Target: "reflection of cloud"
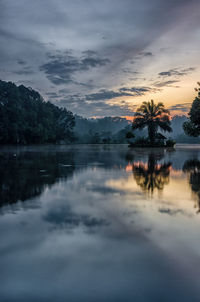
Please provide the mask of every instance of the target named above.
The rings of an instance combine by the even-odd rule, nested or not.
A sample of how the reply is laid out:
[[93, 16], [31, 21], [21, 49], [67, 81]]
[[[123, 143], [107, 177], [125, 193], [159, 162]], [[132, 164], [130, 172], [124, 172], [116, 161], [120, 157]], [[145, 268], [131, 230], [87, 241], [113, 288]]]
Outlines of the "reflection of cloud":
[[89, 185], [91, 186], [87, 186], [87, 190], [100, 193], [103, 194], [116, 194], [125, 195], [125, 194], [124, 190], [122, 190], [114, 188], [108, 187], [104, 185], [105, 186], [97, 185], [93, 186]]
[[57, 226], [62, 227], [74, 228], [82, 225], [88, 228], [92, 228], [97, 227], [104, 226], [108, 225], [108, 222], [104, 219], [93, 217], [89, 215], [83, 214], [78, 214], [72, 211], [69, 205], [63, 205], [52, 209], [47, 212], [43, 217], [43, 219], [52, 224]]
[[167, 214], [171, 216], [174, 216], [178, 214], [182, 214], [186, 215], [186, 212], [181, 209], [175, 209], [165, 208], [161, 208], [160, 207], [159, 212], [163, 214]]
[[[197, 220], [187, 219], [181, 215], [174, 217], [163, 213], [159, 213], [157, 209], [163, 210], [163, 202], [168, 209], [167, 202], [174, 203], [174, 212], [177, 206], [175, 197], [178, 192], [182, 193], [181, 189], [173, 191], [173, 196], [166, 196], [162, 199], [148, 199], [143, 196], [136, 195], [137, 190], [142, 191], [137, 187], [131, 192], [126, 190], [127, 181], [132, 187], [135, 183], [131, 174], [128, 181], [123, 169], [112, 169], [113, 165], [119, 164], [119, 152], [124, 158], [128, 149], [121, 146], [118, 151], [115, 146], [109, 147], [113, 151], [102, 152], [102, 157], [111, 162], [108, 170], [107, 164], [102, 167], [82, 169], [74, 173], [74, 177], [66, 182], [59, 182], [38, 199], [42, 209], [34, 211], [19, 212], [14, 215], [9, 214], [0, 219], [1, 254], [0, 263], [3, 276], [0, 289], [0, 295], [3, 301], [63, 301], [63, 296], [66, 301], [80, 301], [85, 302], [98, 301], [134, 301], [138, 299], [144, 301], [160, 301], [160, 296], [165, 297], [167, 301], [173, 301], [175, 293], [178, 301], [199, 301], [191, 290], [198, 287], [199, 259], [197, 251], [199, 231]], [[121, 196], [98, 194], [93, 191], [88, 191], [86, 186], [90, 183], [92, 187], [104, 186], [105, 181], [120, 181], [122, 188], [127, 196]], [[92, 158], [101, 163], [97, 150], [104, 150], [99, 147], [89, 148], [72, 146], [72, 150], [78, 147], [82, 156], [77, 159], [78, 164], [84, 163]], [[181, 286], [186, 280], [182, 270], [178, 271], [178, 278], [174, 278], [177, 274], [177, 268], [184, 268], [184, 272], [190, 273], [191, 281], [196, 281], [195, 285]], [[150, 150], [135, 151], [135, 160], [143, 161]], [[175, 255], [174, 260], [169, 259], [168, 255]], [[176, 158], [180, 157], [180, 153], [176, 152]], [[104, 221], [110, 223], [104, 227]], [[193, 258], [189, 262], [188, 254]], [[182, 187], [186, 188], [184, 180]], [[62, 160], [63, 165], [68, 163]], [[190, 247], [186, 251], [185, 246]]]

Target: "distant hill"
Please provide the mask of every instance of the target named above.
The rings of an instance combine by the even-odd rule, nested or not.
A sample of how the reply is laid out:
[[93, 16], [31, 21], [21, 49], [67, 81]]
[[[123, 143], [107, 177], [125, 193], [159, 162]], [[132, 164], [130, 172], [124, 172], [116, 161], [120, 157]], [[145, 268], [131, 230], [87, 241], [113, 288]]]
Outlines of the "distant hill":
[[97, 132], [109, 132], [112, 134], [114, 134], [123, 129], [127, 126], [131, 124], [132, 123], [124, 118], [118, 117], [107, 117], [94, 119], [87, 119], [80, 116], [75, 116], [75, 120], [76, 124], [75, 127], [75, 131], [81, 134], [85, 134], [90, 131]]
[[[127, 132], [131, 130], [131, 121], [124, 118], [118, 117], [108, 117], [93, 119], [87, 119], [80, 116], [75, 116], [76, 125], [74, 129], [77, 138], [80, 143], [98, 143], [102, 142], [109, 143], [127, 143], [125, 136]], [[173, 131], [172, 133], [164, 133], [165, 137], [170, 137], [176, 140], [177, 143], [200, 143], [200, 139], [198, 138], [190, 137], [185, 134], [182, 127], [183, 123], [188, 119], [185, 115], [177, 115], [172, 118], [171, 123]], [[136, 138], [141, 137], [147, 136], [147, 129], [141, 130], [143, 131], [138, 130], [134, 131], [134, 132]]]
[[69, 142], [73, 141], [73, 129], [75, 121], [72, 113], [63, 108], [58, 107], [49, 102], [45, 102], [38, 92], [30, 88], [23, 86], [17, 86], [13, 83], [0, 80], [0, 144], [27, 144], [50, 143], [54, 143], [62, 141]]

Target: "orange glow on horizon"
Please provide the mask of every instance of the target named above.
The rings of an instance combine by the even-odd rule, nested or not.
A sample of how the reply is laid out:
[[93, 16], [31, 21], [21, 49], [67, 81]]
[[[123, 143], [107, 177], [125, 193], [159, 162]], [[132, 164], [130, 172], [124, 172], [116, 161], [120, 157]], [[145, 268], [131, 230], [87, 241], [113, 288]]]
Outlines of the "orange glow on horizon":
[[134, 118], [134, 116], [121, 116], [121, 118], [125, 118], [127, 120], [132, 122]]
[[[140, 167], [144, 168], [146, 170], [148, 169], [148, 165], [147, 161], [146, 163], [138, 161], [133, 163], [127, 163], [129, 164], [125, 167], [125, 171], [128, 172], [133, 172], [134, 168], [137, 167], [139, 168]], [[171, 166], [167, 169], [169, 170], [172, 177], [180, 177], [185, 173], [180, 169], [176, 169]], [[156, 167], [156, 169], [159, 169], [161, 166], [161, 164], [157, 164]]]
[[[171, 112], [170, 111], [170, 115], [171, 119], [175, 116], [179, 115], [177, 116], [184, 116], [182, 115], [188, 116], [188, 113], [184, 112], [184, 113], [179, 110]], [[129, 121], [133, 122], [133, 121], [135, 117], [133, 116], [121, 116], [119, 117], [124, 118]]]

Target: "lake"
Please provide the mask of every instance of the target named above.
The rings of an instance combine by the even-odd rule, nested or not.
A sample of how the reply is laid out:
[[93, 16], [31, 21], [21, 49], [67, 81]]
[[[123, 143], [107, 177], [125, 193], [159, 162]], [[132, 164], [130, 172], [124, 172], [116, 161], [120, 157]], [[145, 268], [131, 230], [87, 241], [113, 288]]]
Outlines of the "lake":
[[70, 146], [6, 147], [0, 147], [0, 301], [5, 302], [44, 302], [64, 302], [130, 302], [145, 301], [149, 302], [182, 301], [200, 301], [200, 146], [177, 145], [175, 149], [130, 149], [125, 145], [75, 145]]

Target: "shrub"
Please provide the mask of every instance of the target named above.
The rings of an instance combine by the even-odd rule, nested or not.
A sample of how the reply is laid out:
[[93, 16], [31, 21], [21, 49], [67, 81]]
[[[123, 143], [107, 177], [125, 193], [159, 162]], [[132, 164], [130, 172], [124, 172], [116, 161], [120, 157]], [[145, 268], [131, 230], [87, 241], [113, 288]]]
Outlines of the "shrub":
[[166, 147], [174, 147], [174, 146], [176, 143], [174, 140], [169, 138], [166, 142]]

